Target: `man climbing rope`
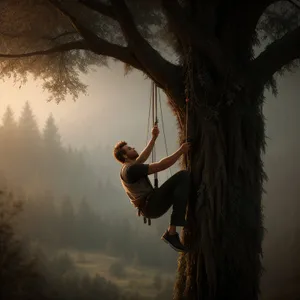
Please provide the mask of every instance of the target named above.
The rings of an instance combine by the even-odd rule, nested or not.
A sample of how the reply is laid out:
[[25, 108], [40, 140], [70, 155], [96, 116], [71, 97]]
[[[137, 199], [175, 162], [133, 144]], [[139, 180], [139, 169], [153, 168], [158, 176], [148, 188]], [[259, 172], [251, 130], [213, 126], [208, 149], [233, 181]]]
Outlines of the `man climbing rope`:
[[159, 133], [157, 125], [152, 128], [152, 138], [139, 156], [135, 148], [131, 147], [124, 141], [117, 143], [114, 149], [114, 157], [123, 165], [120, 172], [121, 182], [125, 191], [130, 199], [132, 204], [137, 208], [140, 214], [149, 219], [159, 218], [167, 212], [172, 205], [173, 207], [169, 227], [163, 235], [161, 239], [170, 245], [174, 249], [179, 252], [185, 252], [186, 250], [180, 240], [179, 235], [176, 230], [177, 226], [185, 227], [185, 219], [186, 209], [189, 192], [190, 181], [188, 172], [183, 170], [178, 172], [171, 177], [163, 184], [158, 188], [154, 188], [149, 180], [148, 175], [163, 171], [175, 164], [181, 156], [189, 151], [190, 143], [183, 143], [179, 149], [171, 155], [164, 158], [159, 161], [148, 164], [143, 163], [148, 159], [152, 151]]

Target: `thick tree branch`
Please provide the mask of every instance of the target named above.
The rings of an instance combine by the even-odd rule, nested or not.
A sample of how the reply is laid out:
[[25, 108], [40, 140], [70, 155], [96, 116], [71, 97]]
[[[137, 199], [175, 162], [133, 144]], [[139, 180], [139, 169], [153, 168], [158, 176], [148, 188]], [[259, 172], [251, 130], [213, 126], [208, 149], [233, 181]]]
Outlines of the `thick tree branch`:
[[273, 74], [280, 70], [281, 68], [290, 63], [294, 60], [300, 58], [300, 25], [298, 28], [288, 33], [284, 36], [274, 42], [269, 46], [251, 63], [249, 71], [253, 78], [257, 80], [262, 84], [265, 84], [268, 80], [272, 78]]
[[114, 14], [111, 6], [109, 5], [107, 5], [96, 0], [79, 0], [80, 4], [81, 3], [90, 9], [96, 11], [101, 14], [102, 14], [113, 19], [115, 19], [115, 15]]
[[130, 52], [128, 48], [116, 45], [109, 42], [101, 38], [95, 33], [86, 27], [82, 24], [56, 1], [54, 0], [49, 0], [52, 4], [56, 8], [65, 16], [69, 19], [73, 26], [77, 31], [84, 39], [90, 50], [96, 54], [109, 56], [131, 65], [135, 68], [144, 71], [142, 66]]
[[68, 32], [64, 32], [54, 37], [49, 37], [48, 39], [53, 41], [59, 39], [59, 38], [72, 35], [76, 34], [78, 33], [74, 31], [70, 31]]
[[51, 41], [55, 41], [59, 39], [67, 36], [76, 35], [77, 33], [77, 31], [66, 31], [68, 32], [64, 32], [55, 36], [44, 36], [43, 39]]
[[111, 0], [115, 16], [118, 21], [120, 25], [124, 35], [127, 41], [129, 49], [133, 52], [136, 57], [143, 67], [146, 74], [148, 74], [158, 85], [167, 89], [174, 86], [178, 85], [179, 82], [182, 81], [182, 72], [181, 68], [174, 65], [169, 62], [162, 57], [143, 37], [138, 30], [135, 24], [132, 16], [130, 11], [126, 4], [123, 0]]
[[[49, 54], [65, 52], [75, 50], [83, 50], [92, 51], [89, 46], [85, 40], [79, 40], [77, 41], [71, 42], [50, 48], [46, 50], [42, 50], [25, 53], [17, 54], [0, 54], [0, 58], [20, 58], [36, 56], [49, 55]], [[127, 48], [125, 47], [118, 46], [102, 40], [101, 45], [97, 52], [93, 52], [99, 55], [107, 56], [115, 58], [125, 63], [130, 64], [134, 64], [133, 58]], [[138, 65], [136, 67], [138, 70]]]
[[[25, 37], [31, 38], [35, 37], [36, 38], [32, 33], [29, 34], [28, 32], [24, 30], [24, 32], [11, 33], [2, 31], [0, 31], [0, 35], [4, 36], [8, 38], [15, 39], [20, 38], [20, 36]], [[50, 41], [54, 41], [64, 37], [77, 34], [77, 31], [67, 31], [54, 36], [50, 36], [46, 35], [40, 38]]]
[[298, 9], [300, 10], [300, 4], [294, 0], [286, 0], [293, 5]]
[[49, 54], [65, 52], [73, 50], [89, 50], [88, 47], [84, 41], [85, 40], [78, 40], [80, 41], [76, 41], [64, 44], [45, 50], [36, 51], [27, 53], [15, 54], [1, 54], [0, 52], [0, 58], [20, 58], [36, 56], [49, 55]]

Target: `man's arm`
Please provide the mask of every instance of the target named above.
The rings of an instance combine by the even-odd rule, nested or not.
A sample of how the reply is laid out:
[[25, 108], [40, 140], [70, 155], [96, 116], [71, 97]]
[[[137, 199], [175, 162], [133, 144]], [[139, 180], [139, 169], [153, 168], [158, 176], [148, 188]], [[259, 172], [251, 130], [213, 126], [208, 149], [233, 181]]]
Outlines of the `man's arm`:
[[145, 162], [147, 160], [151, 153], [155, 144], [156, 138], [157, 137], [152, 137], [151, 139], [144, 150], [143, 150], [139, 156], [136, 160], [137, 163], [141, 163], [141, 164]]
[[171, 155], [165, 158], [164, 158], [158, 162], [150, 164], [149, 165], [148, 171], [148, 175], [162, 171], [170, 167], [175, 164], [175, 162], [179, 159], [181, 155], [186, 153], [188, 152], [190, 147], [189, 143], [185, 143], [181, 145], [181, 146], [178, 150]]
[[157, 125], [155, 125], [152, 130], [152, 137], [151, 139], [145, 148], [141, 153], [137, 159], [136, 158], [136, 163], [140, 163], [141, 164], [145, 162], [147, 160], [151, 153], [155, 144], [155, 142], [157, 138], [159, 133], [159, 129], [158, 129]]

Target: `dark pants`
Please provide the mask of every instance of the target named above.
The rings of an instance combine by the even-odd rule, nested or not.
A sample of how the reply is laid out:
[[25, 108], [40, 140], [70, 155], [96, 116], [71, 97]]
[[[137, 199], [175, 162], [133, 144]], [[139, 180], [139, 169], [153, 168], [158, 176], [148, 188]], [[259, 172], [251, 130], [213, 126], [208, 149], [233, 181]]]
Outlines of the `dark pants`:
[[154, 192], [148, 200], [148, 202], [142, 211], [144, 216], [151, 219], [159, 218], [167, 212], [172, 205], [173, 208], [170, 220], [170, 225], [179, 226], [185, 226], [185, 218], [187, 202], [189, 195], [190, 183], [190, 179], [188, 171], [179, 171], [171, 177], [164, 183], [158, 188], [154, 190]]

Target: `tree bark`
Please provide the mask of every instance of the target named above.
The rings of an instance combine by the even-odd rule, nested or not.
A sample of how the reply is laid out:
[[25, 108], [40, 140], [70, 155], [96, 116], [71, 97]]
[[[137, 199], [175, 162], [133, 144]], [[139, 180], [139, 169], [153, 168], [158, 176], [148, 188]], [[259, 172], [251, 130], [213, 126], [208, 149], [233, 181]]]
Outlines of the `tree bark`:
[[[202, 94], [197, 97], [191, 97], [190, 104], [189, 126], [192, 139], [191, 163], [192, 191], [188, 208], [188, 230], [183, 238], [191, 250], [186, 254], [179, 256], [178, 275], [175, 286], [175, 300], [181, 300], [185, 299], [192, 300], [196, 299], [207, 300], [254, 300], [258, 299], [260, 277], [262, 270], [261, 260], [263, 232], [263, 221], [261, 201], [265, 176], [263, 170], [261, 155], [264, 150], [264, 120], [262, 112], [262, 91], [251, 87], [244, 87], [232, 94], [231, 86], [229, 86], [219, 94], [211, 93], [206, 94], [205, 102]], [[178, 113], [180, 123], [184, 124], [185, 120], [183, 115]], [[215, 100], [219, 99], [217, 106]], [[200, 85], [197, 90], [201, 90]]]

